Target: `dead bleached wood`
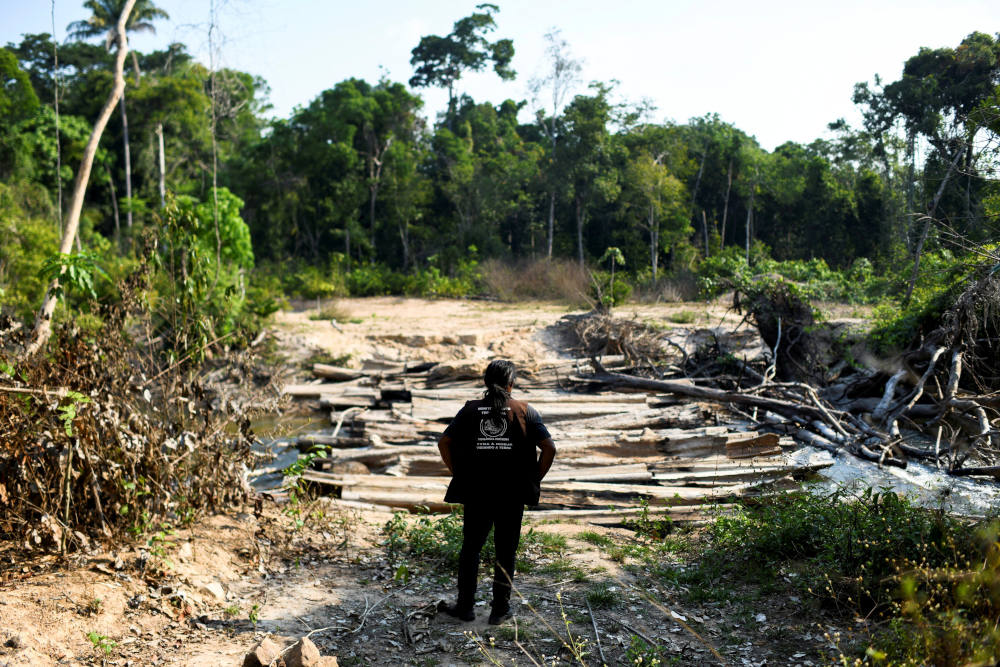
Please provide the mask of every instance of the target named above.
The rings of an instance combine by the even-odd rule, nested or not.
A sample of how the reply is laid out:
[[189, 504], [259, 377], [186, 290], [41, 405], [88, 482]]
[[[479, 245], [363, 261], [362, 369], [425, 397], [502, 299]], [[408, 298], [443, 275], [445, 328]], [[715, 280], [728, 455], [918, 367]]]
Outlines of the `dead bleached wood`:
[[609, 509], [572, 509], [526, 510], [524, 515], [527, 520], [545, 520], [558, 519], [563, 522], [581, 522], [596, 525], [619, 525], [647, 511], [650, 519], [668, 518], [675, 523], [700, 523], [708, 521], [715, 515], [733, 509], [733, 504], [719, 503], [707, 508], [703, 506], [688, 506], [662, 507], [652, 510], [636, 507]]
[[287, 384], [282, 389], [282, 394], [295, 398], [318, 398], [326, 394], [333, 394], [332, 385], [328, 383], [313, 382], [315, 383]]
[[[598, 402], [574, 402], [541, 404], [535, 405], [546, 423], [581, 420], [591, 417], [628, 414], [635, 409], [636, 403]], [[415, 394], [413, 398], [411, 416], [426, 421], [440, 421], [451, 420], [465, 403], [423, 398]], [[404, 411], [406, 406], [400, 406]]]
[[317, 363], [313, 365], [313, 373], [315, 376], [336, 382], [354, 380], [365, 376], [364, 372], [356, 369], [352, 369]]
[[654, 476], [648, 470], [646, 464], [632, 464], [605, 466], [592, 466], [570, 469], [554, 469], [550, 470], [544, 481], [549, 483], [559, 481], [627, 482], [638, 482], [651, 480]]
[[[707, 488], [626, 483], [567, 481], [550, 481], [547, 477], [542, 484], [543, 505], [588, 506], [607, 506], [609, 501], [636, 504], [644, 498], [652, 505], [699, 505], [721, 498], [736, 497], [753, 493], [755, 484], [739, 482]], [[384, 475], [363, 475], [337, 474], [308, 471], [301, 476], [304, 481], [319, 485], [340, 488], [341, 498], [400, 507], [444, 507], [442, 499], [450, 480], [440, 477], [392, 477]]]
[[296, 445], [301, 449], [319, 446], [338, 448], [352, 448], [367, 447], [372, 445], [372, 439], [368, 437], [356, 437], [341, 435], [317, 434], [306, 434], [297, 438]]
[[806, 429], [800, 429], [792, 435], [795, 439], [814, 447], [827, 451], [836, 456], [844, 450], [842, 446]]
[[801, 475], [814, 472], [833, 465], [829, 462], [825, 463], [806, 465], [785, 465], [754, 468], [722, 468], [687, 472], [683, 471], [664, 473], [653, 473], [653, 480], [662, 484], [700, 484], [716, 482], [727, 483], [768, 479], [790, 475]]
[[651, 484], [643, 484], [569, 481], [561, 482], [549, 482], [546, 478], [542, 485], [542, 491], [550, 490], [556, 492], [579, 492], [590, 496], [610, 498], [617, 496], [627, 496], [660, 500], [679, 505], [703, 503], [720, 496], [739, 495], [744, 491], [750, 489], [752, 485], [745, 483], [735, 483], [722, 489], [713, 489], [695, 488], [679, 485], [667, 486]]
[[789, 465], [783, 456], [767, 456], [740, 458], [733, 459], [723, 454], [693, 458], [676, 458], [669, 460], [660, 460], [649, 463], [648, 468], [654, 472], [717, 470], [726, 469], [741, 470], [777, 468]]
[[578, 420], [573, 424], [574, 428], [586, 428], [591, 427], [603, 429], [634, 430], [665, 428], [681, 426], [700, 426], [704, 421], [701, 416], [700, 406], [693, 404], [658, 409], [635, 410], [630, 412], [602, 417]]
[[339, 463], [358, 462], [363, 464], [370, 468], [382, 468], [399, 463], [402, 457], [400, 453], [389, 450], [369, 450], [360, 452], [344, 450], [351, 453], [338, 454], [334, 456], [318, 458], [312, 463], [321, 471]]
[[886, 383], [882, 398], [872, 412], [872, 417], [877, 421], [881, 422], [893, 401], [895, 397], [898, 383], [909, 374], [904, 368], [894, 373]]
[[730, 458], [750, 457], [768, 454], [780, 454], [781, 450], [778, 446], [779, 436], [773, 433], [759, 434], [755, 432], [729, 432], [723, 427], [707, 427], [700, 433], [689, 433], [664, 439], [657, 448], [670, 455], [692, 457], [703, 456], [725, 451]]
[[[646, 402], [646, 396], [638, 394], [608, 393], [599, 394], [577, 393], [551, 390], [537, 391], [528, 390], [519, 393], [519, 398], [533, 405], [550, 404], [576, 404], [580, 403], [593, 404], [609, 403], [622, 404], [642, 404]], [[416, 399], [424, 399], [438, 401], [451, 401], [456, 403], [455, 411], [466, 401], [478, 397], [482, 392], [482, 387], [476, 386], [465, 389], [411, 389], [412, 396]]]
[[807, 417], [813, 419], [827, 419], [825, 412], [816, 406], [746, 393], [722, 390], [683, 382], [655, 380], [616, 373], [605, 372], [597, 374], [593, 377], [611, 386], [630, 386], [658, 392], [668, 392], [720, 403], [734, 403], [769, 410], [789, 417]]

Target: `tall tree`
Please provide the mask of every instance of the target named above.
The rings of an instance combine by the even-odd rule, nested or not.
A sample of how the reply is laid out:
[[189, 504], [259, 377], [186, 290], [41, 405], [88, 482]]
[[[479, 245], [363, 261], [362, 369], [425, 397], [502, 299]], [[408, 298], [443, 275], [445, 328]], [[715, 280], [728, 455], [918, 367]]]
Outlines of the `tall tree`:
[[[123, 13], [123, 9], [129, 0], [87, 0], [83, 6], [91, 11], [91, 16], [84, 20], [71, 23], [67, 26], [70, 39], [89, 39], [102, 36], [109, 51], [118, 41], [118, 19]], [[163, 10], [155, 6], [151, 0], [135, 0], [134, 6], [124, 27], [125, 32], [143, 32], [156, 33], [152, 23], [155, 19], [168, 19], [169, 15]], [[128, 205], [126, 212], [126, 226], [130, 229], [133, 223], [131, 156], [126, 108], [126, 98], [124, 88], [119, 99], [123, 130], [125, 181], [126, 198]], [[136, 54], [132, 51], [132, 59], [134, 71], [137, 80], [141, 76]]]
[[[91, 170], [101, 136], [118, 99], [123, 93], [125, 87], [124, 70], [124, 62], [128, 52], [128, 45], [125, 32], [125, 26], [137, 0], [125, 0], [121, 13], [115, 25], [117, 51], [114, 74], [114, 83], [106, 101], [96, 121], [85, 149], [83, 157], [77, 173], [69, 210], [58, 254], [64, 256], [69, 254], [78, 230], [83, 201]], [[51, 320], [59, 294], [59, 275], [52, 281], [47, 291], [42, 305], [37, 316], [32, 338], [24, 353], [26, 357], [34, 356], [46, 343], [51, 335]]]
[[628, 196], [636, 211], [635, 219], [639, 227], [648, 233], [650, 264], [653, 282], [657, 281], [660, 252], [667, 250], [683, 237], [692, 232], [687, 215], [686, 190], [682, 182], [670, 173], [664, 162], [666, 157], [663, 153], [655, 156], [643, 150], [630, 161], [627, 173], [626, 185], [629, 189]]
[[544, 92], [548, 94], [547, 107], [539, 103], [535, 115], [539, 125], [548, 139], [549, 159], [545, 172], [548, 182], [548, 220], [547, 257], [552, 259], [556, 194], [559, 180], [558, 157], [557, 153], [559, 132], [559, 115], [567, 96], [580, 81], [581, 61], [571, 57], [568, 44], [557, 29], [553, 29], [544, 36], [547, 42], [546, 53], [548, 60], [548, 70], [544, 75], [532, 79], [528, 84], [532, 94], [538, 101]]
[[866, 126], [875, 134], [884, 135], [897, 123], [903, 124], [910, 147], [918, 137], [927, 141], [933, 148], [924, 167], [923, 179], [937, 181], [924, 188], [924, 214], [913, 252], [913, 269], [904, 300], [908, 302], [918, 276], [921, 255], [932, 224], [941, 213], [943, 199], [947, 193], [949, 182], [957, 172], [965, 175], [964, 191], [954, 198], [963, 211], [955, 219], [964, 220], [963, 231], [976, 233], [980, 216], [974, 214], [973, 190], [977, 175], [976, 136], [982, 127], [975, 117], [977, 110], [994, 95], [1000, 76], [1000, 38], [976, 31], [966, 37], [957, 48], [922, 48], [904, 64], [902, 78], [873, 91], [864, 83], [856, 85], [854, 101], [864, 106]]
[[484, 3], [477, 6], [478, 11], [455, 22], [451, 33], [443, 37], [436, 35], [425, 35], [412, 51], [411, 63], [416, 69], [408, 84], [414, 87], [441, 86], [448, 90], [448, 106], [447, 117], [449, 128], [454, 131], [454, 120], [456, 109], [455, 85], [466, 71], [480, 72], [491, 62], [494, 72], [504, 80], [513, 80], [517, 74], [509, 66], [514, 54], [513, 42], [509, 39], [501, 39], [491, 43], [485, 36], [496, 28], [494, 14], [500, 10], [495, 4]]
[[612, 154], [614, 149], [609, 128], [613, 113], [613, 108], [608, 98], [611, 90], [606, 84], [596, 83], [591, 85], [594, 95], [577, 95], [565, 110], [566, 134], [564, 157], [569, 172], [576, 228], [577, 259], [582, 267], [585, 261], [584, 231], [593, 199], [614, 200], [619, 190], [618, 175], [613, 165]]

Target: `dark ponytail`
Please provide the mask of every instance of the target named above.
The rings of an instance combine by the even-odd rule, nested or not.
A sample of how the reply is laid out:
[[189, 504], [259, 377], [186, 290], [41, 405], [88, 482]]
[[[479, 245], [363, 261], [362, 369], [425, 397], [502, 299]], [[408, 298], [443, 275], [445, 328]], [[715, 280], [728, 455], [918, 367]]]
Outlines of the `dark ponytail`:
[[484, 383], [487, 387], [483, 398], [488, 401], [491, 411], [491, 418], [501, 418], [511, 394], [506, 389], [514, 384], [516, 373], [515, 365], [507, 360], [494, 360], [488, 366], [484, 374]]

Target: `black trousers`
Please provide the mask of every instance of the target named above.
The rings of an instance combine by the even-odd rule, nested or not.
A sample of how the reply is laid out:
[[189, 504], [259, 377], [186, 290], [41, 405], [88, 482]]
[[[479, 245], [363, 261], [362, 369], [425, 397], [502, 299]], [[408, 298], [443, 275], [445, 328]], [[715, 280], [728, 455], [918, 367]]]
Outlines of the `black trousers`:
[[465, 503], [464, 508], [463, 541], [459, 562], [457, 607], [469, 609], [474, 605], [481, 550], [492, 526], [494, 530], [494, 543], [496, 554], [493, 587], [493, 608], [505, 612], [509, 605], [524, 506], [521, 502], [502, 501], [485, 503]]

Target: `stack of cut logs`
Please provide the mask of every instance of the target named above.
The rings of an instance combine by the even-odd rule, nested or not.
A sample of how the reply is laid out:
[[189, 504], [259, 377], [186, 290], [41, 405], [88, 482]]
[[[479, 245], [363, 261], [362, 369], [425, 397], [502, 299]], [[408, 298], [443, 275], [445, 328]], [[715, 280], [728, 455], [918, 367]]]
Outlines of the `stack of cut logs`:
[[[783, 488], [824, 465], [795, 465], [782, 453], [795, 444], [777, 435], [717, 426], [718, 405], [642, 391], [589, 393], [569, 392], [562, 386], [587, 387], [583, 371], [590, 363], [582, 359], [537, 361], [532, 367], [521, 369], [514, 395], [538, 408], [558, 447], [558, 457], [542, 486], [541, 506], [530, 511], [550, 516], [574, 517], [593, 523], [616, 523], [640, 511], [647, 502], [681, 521], [702, 519], [702, 506]], [[450, 478], [435, 446], [442, 431], [465, 402], [481, 395], [482, 363], [393, 365], [368, 363], [360, 370], [317, 364], [313, 370], [319, 381], [285, 387], [287, 395], [316, 401], [331, 414], [331, 430], [299, 437], [302, 450], [323, 449], [326, 453], [302, 479], [347, 501], [410, 509], [449, 510], [443, 499]], [[605, 368], [625, 365], [623, 358], [604, 357]]]

